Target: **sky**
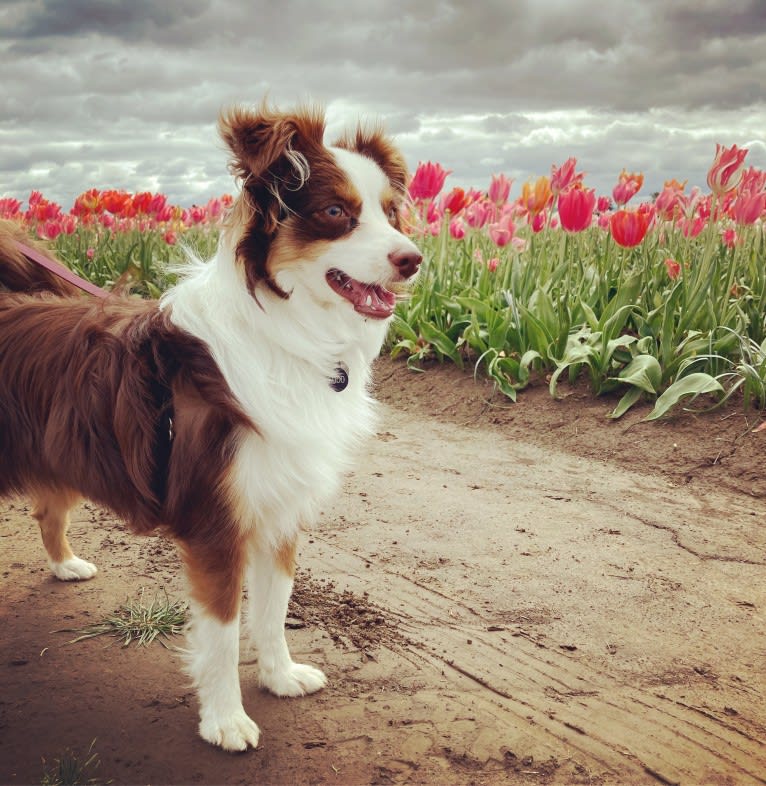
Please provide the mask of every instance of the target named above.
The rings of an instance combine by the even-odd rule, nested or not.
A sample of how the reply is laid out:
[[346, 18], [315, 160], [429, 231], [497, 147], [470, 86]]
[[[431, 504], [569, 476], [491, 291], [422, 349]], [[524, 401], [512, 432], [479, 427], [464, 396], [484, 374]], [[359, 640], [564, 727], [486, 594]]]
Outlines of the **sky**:
[[395, 138], [412, 169], [421, 161], [437, 161], [452, 172], [446, 185], [486, 189], [492, 172], [514, 177], [513, 197], [524, 183], [575, 156], [589, 186], [608, 194], [622, 169], [644, 173], [646, 198], [671, 178], [703, 186], [717, 143], [749, 147], [747, 163], [766, 169], [766, 0], [487, 0], [126, 0], [0, 0], [0, 195], [26, 199], [33, 188], [68, 208], [76, 195], [91, 187], [159, 191], [184, 207], [236, 190], [215, 125], [219, 110], [234, 103], [259, 104], [265, 96], [281, 110], [306, 102], [326, 107], [329, 142], [360, 120], [380, 121]]

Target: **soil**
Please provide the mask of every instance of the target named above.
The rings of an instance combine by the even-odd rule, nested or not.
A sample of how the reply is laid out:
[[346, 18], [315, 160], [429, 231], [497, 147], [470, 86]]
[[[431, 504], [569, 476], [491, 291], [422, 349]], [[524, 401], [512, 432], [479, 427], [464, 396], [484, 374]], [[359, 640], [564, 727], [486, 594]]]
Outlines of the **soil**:
[[382, 403], [379, 434], [365, 445], [344, 489], [302, 543], [300, 570], [287, 622], [293, 657], [322, 666], [331, 680], [325, 691], [302, 699], [278, 699], [256, 689], [252, 664], [244, 655], [240, 669], [245, 706], [262, 729], [261, 746], [243, 755], [228, 755], [197, 738], [197, 702], [180, 671], [175, 646], [125, 647], [106, 637], [70, 644], [74, 630], [102, 619], [128, 597], [183, 596], [175, 547], [159, 538], [130, 537], [112, 516], [87, 503], [76, 510], [70, 535], [77, 554], [100, 565], [97, 578], [78, 584], [58, 583], [48, 572], [38, 533], [22, 499], [0, 506], [2, 597], [0, 604], [0, 783], [40, 783], [46, 768], [68, 748], [85, 757], [91, 743], [100, 760], [99, 783], [204, 784], [741, 784], [766, 782], [766, 477], [762, 460], [766, 431], [754, 432], [761, 416], [738, 404], [705, 414], [679, 413], [660, 422], [642, 422], [650, 407], [643, 404], [616, 422], [605, 417], [615, 405], [575, 386], [563, 400], [551, 400], [543, 379], [521, 394], [515, 406], [469, 374], [447, 366], [418, 374], [384, 358], [376, 366], [377, 396]]

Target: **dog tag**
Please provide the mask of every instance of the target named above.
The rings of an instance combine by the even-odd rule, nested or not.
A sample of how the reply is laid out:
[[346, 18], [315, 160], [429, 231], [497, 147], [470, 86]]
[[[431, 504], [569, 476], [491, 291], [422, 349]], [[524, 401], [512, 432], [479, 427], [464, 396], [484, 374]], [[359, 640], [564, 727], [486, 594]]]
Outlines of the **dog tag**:
[[342, 363], [340, 363], [334, 370], [334, 374], [329, 379], [330, 386], [334, 391], [339, 392], [343, 391], [347, 387], [349, 379], [348, 374], [348, 369], [346, 365]]

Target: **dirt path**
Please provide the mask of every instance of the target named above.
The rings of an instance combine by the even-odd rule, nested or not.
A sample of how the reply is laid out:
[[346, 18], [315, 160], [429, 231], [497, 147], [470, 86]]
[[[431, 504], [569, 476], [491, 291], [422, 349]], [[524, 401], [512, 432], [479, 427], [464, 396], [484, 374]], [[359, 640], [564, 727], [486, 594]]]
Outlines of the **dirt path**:
[[245, 705], [262, 728], [262, 748], [242, 756], [223, 755], [195, 738], [196, 706], [171, 650], [122, 648], [98, 639], [70, 646], [58, 627], [79, 627], [101, 617], [142, 586], [150, 597], [162, 587], [175, 596], [182, 589], [171, 545], [126, 535], [112, 519], [88, 505], [79, 509], [72, 536], [80, 554], [98, 562], [101, 572], [94, 581], [72, 587], [49, 579], [36, 533], [21, 502], [0, 509], [3, 562], [0, 657], [0, 783], [40, 783], [42, 757], [50, 760], [67, 747], [85, 750], [93, 739], [101, 760], [98, 776], [116, 783], [510, 783], [741, 784], [766, 782], [766, 540], [761, 452], [766, 433], [751, 434], [753, 422], [739, 409], [651, 425], [637, 422], [646, 409], [614, 424], [603, 418], [610, 405], [577, 392], [564, 402], [552, 402], [543, 389], [531, 390], [512, 408], [452, 369], [416, 376], [387, 361], [378, 367], [379, 395], [384, 402], [379, 437], [367, 445], [337, 502], [303, 543], [299, 578], [288, 622], [294, 656], [324, 666], [332, 683], [321, 694], [300, 700], [278, 700], [256, 690], [246, 662], [241, 669]]

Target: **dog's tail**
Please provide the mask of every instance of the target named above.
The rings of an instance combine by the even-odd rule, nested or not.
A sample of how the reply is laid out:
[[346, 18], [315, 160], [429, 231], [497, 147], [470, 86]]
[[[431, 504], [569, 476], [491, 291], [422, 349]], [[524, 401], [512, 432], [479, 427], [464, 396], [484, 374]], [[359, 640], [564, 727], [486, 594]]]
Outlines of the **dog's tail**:
[[0, 292], [5, 291], [24, 293], [39, 293], [46, 292], [58, 295], [74, 295], [80, 293], [76, 287], [60, 278], [45, 268], [29, 260], [18, 246], [17, 242], [33, 248], [39, 253], [51, 259], [57, 259], [43, 245], [31, 239], [21, 226], [11, 221], [0, 221]]

